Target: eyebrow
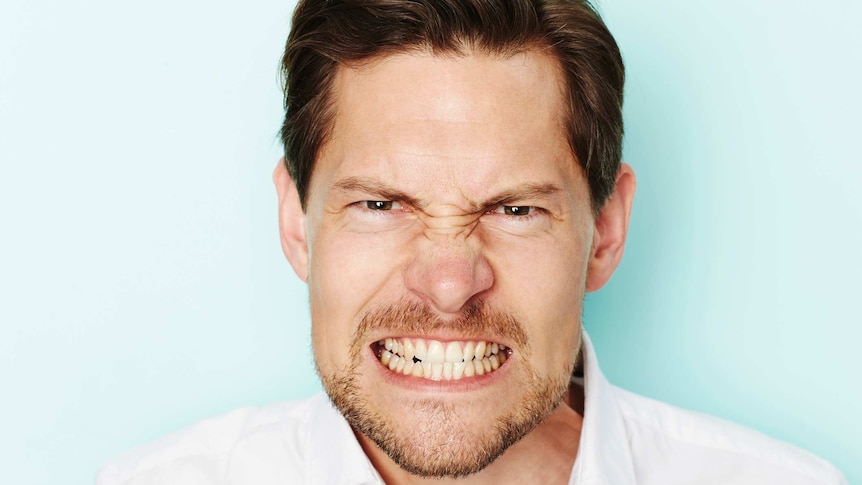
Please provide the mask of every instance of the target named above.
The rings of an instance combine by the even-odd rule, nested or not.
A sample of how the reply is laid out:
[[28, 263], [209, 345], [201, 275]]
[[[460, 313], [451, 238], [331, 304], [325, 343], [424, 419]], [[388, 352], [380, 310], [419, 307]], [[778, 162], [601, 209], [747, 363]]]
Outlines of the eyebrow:
[[[376, 179], [361, 177], [349, 177], [334, 182], [331, 191], [348, 192], [357, 192], [366, 193], [385, 200], [393, 200], [407, 203], [411, 206], [421, 210], [427, 204], [383, 182]], [[560, 187], [552, 183], [527, 183], [515, 185], [481, 203], [469, 202], [476, 212], [487, 208], [502, 205], [508, 202], [550, 196], [563, 191]]]
[[381, 198], [381, 200], [393, 200], [405, 202], [414, 207], [419, 207], [419, 201], [403, 192], [375, 179], [359, 177], [349, 177], [337, 181], [332, 187], [332, 191], [349, 192], [360, 192]]

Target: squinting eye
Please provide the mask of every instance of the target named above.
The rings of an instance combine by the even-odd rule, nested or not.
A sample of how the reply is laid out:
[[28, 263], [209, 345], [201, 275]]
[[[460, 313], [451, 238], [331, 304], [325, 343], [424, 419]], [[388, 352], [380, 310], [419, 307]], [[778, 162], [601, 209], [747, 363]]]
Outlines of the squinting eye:
[[400, 204], [396, 202], [390, 201], [364, 201], [365, 205], [367, 209], [379, 211], [387, 211], [395, 209], [400, 209]]
[[501, 206], [502, 211], [505, 215], [512, 216], [525, 216], [531, 213], [534, 208], [531, 206]]

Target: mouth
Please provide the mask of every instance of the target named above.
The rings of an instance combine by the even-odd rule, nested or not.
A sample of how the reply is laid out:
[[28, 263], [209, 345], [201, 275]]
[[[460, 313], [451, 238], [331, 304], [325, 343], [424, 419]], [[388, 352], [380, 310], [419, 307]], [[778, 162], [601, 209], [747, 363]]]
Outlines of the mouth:
[[394, 373], [434, 381], [453, 381], [493, 373], [509, 359], [512, 350], [495, 342], [481, 340], [475, 341], [456, 341], [444, 342], [435, 340], [418, 338], [387, 338], [372, 344], [372, 348], [380, 363]]

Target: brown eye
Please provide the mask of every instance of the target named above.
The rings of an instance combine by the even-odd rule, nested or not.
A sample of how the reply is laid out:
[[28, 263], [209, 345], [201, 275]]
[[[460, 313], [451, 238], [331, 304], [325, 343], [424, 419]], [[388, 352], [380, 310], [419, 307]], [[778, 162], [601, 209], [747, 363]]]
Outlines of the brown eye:
[[511, 216], [524, 216], [530, 214], [533, 208], [532, 206], [503, 206], [503, 214]]
[[364, 201], [367, 208], [372, 210], [387, 211], [393, 208], [393, 201]]

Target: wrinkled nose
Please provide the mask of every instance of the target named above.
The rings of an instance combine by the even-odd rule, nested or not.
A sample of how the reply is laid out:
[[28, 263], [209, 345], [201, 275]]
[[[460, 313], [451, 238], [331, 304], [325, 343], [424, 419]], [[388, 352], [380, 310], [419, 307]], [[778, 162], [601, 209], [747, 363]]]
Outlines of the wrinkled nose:
[[470, 241], [463, 239], [447, 239], [440, 240], [427, 239], [421, 242], [418, 254], [407, 269], [405, 276], [405, 283], [409, 289], [441, 313], [455, 314], [462, 310], [469, 301], [494, 286], [494, 278], [492, 269], [479, 248], [471, 246]]

